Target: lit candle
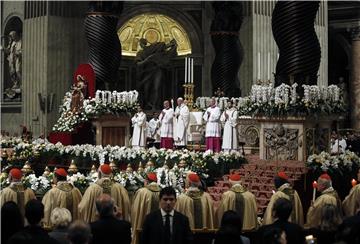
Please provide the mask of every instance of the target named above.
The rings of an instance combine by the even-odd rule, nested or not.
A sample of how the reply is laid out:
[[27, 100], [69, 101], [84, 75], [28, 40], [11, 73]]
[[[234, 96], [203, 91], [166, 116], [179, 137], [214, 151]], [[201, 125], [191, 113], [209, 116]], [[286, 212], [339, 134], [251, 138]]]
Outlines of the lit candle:
[[259, 81], [260, 79], [260, 52], [258, 52], [258, 65], [257, 69], [258, 67], [258, 72], [257, 77]]
[[268, 78], [266, 79], [270, 80], [270, 52], [268, 52], [268, 61], [267, 59], [268, 63]]
[[355, 179], [352, 179], [351, 183], [352, 187], [356, 186], [357, 182]]
[[193, 61], [194, 61], [192, 57], [191, 62], [191, 81], [189, 82], [193, 83], [193, 79], [194, 67]]
[[185, 85], [187, 82], [187, 71], [188, 73], [187, 68], [187, 59], [189, 58], [185, 57]]
[[317, 183], [315, 180], [312, 184], [313, 190], [313, 203], [315, 200], [317, 187]]

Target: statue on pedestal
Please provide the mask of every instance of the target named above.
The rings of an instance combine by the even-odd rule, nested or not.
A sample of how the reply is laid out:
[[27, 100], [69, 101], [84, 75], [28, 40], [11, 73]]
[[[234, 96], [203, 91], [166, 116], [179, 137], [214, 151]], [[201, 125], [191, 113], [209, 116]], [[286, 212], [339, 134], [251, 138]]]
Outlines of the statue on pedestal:
[[138, 86], [138, 90], [143, 93], [142, 97], [144, 98], [144, 107], [147, 109], [155, 109], [159, 106], [160, 96], [159, 92], [161, 87], [162, 79], [164, 73], [163, 69], [169, 64], [171, 58], [177, 57], [177, 43], [175, 39], [173, 39], [167, 44], [160, 42], [150, 43], [145, 39], [143, 38], [139, 40], [140, 47], [143, 48], [137, 53], [135, 61], [137, 65]]
[[4, 48], [4, 52], [6, 56], [8, 63], [8, 67], [11, 87], [6, 88], [5, 90], [5, 94], [6, 94], [8, 98], [14, 98], [16, 95], [16, 93], [21, 93], [21, 90], [20, 90], [22, 74], [21, 75], [22, 69], [22, 41], [20, 37], [16, 31], [10, 31], [9, 35], [8, 36], [8, 45]]
[[80, 75], [78, 75], [77, 78], [77, 82], [73, 85], [72, 90], [71, 109], [72, 112], [74, 113], [78, 113], [82, 107], [83, 105], [84, 98], [86, 95], [87, 86], [86, 85], [86, 81], [84, 77]]

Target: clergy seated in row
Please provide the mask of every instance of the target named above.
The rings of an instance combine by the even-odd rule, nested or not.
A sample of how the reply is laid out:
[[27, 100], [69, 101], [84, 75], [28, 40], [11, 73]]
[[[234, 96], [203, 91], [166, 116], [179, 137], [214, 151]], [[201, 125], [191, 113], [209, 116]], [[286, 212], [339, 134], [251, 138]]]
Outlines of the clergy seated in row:
[[68, 209], [71, 213], [73, 221], [79, 219], [78, 206], [81, 200], [82, 196], [78, 188], [74, 187], [72, 184], [67, 182], [67, 172], [62, 168], [58, 168], [55, 172], [53, 181], [56, 185], [43, 196], [42, 202], [45, 208], [44, 211], [44, 223], [46, 227], [51, 227], [51, 223], [50, 219], [51, 213], [56, 207], [64, 208]]
[[268, 243], [265, 237], [267, 232], [272, 229], [276, 228], [285, 231], [287, 243], [296, 244], [304, 244], [305, 240], [303, 228], [299, 225], [295, 223], [291, 223], [289, 220], [294, 210], [293, 208], [293, 204], [288, 198], [281, 197], [276, 199], [276, 200], [273, 204], [272, 213], [274, 218], [274, 222], [268, 225], [264, 225], [259, 228], [258, 233], [261, 240], [259, 243]]
[[201, 186], [200, 177], [194, 173], [190, 173], [187, 178], [189, 188], [185, 192], [180, 194], [178, 198], [174, 209], [188, 217], [191, 229], [204, 229], [202, 228], [213, 229], [214, 227], [214, 221], [213, 202], [210, 195], [199, 188]]
[[156, 174], [151, 172], [152, 173], [148, 173], [144, 183], [145, 186], [136, 191], [133, 201], [131, 209], [131, 218], [133, 234], [132, 243], [137, 244], [139, 240], [138, 239], [138, 230], [141, 229], [144, 222], [145, 216], [154, 211], [159, 209], [159, 194], [161, 189], [157, 182], [157, 178]]
[[240, 174], [230, 174], [229, 181], [232, 185], [230, 189], [224, 193], [223, 193], [221, 201], [216, 211], [216, 215], [217, 227], [219, 227], [224, 213], [229, 210], [235, 211], [242, 219], [241, 221], [242, 225], [242, 230], [246, 231], [250, 231], [256, 229], [258, 225], [257, 222], [257, 208], [256, 199], [254, 195], [244, 187], [241, 183]]
[[225, 124], [224, 125], [223, 135], [222, 146], [223, 151], [227, 151], [238, 150], [237, 126], [238, 124], [238, 114], [237, 110], [232, 101], [228, 101], [230, 102], [227, 102], [227, 108], [222, 114], [220, 118], [220, 121]]
[[187, 143], [187, 129], [189, 125], [190, 118], [190, 114], [189, 110], [187, 106], [184, 102], [183, 98], [179, 97], [177, 100], [177, 106], [174, 113], [174, 139], [175, 145], [177, 149], [184, 148], [186, 147]]
[[220, 119], [221, 113], [220, 108], [216, 106], [216, 102], [215, 98], [212, 98], [210, 102], [210, 107], [208, 107], [203, 116], [203, 118], [206, 123], [205, 134], [206, 150], [210, 150], [214, 152], [219, 152], [221, 148], [221, 144], [220, 140], [221, 136], [221, 128]]
[[306, 227], [312, 228], [316, 228], [320, 225], [321, 215], [322, 208], [327, 204], [330, 204], [336, 206], [339, 210], [340, 214], [342, 210], [342, 206], [341, 201], [336, 191], [332, 186], [332, 182], [330, 176], [327, 174], [323, 174], [318, 178], [317, 185], [317, 189], [321, 194], [320, 196], [316, 198], [315, 202], [312, 202], [307, 214], [307, 220]]
[[160, 147], [162, 148], [169, 149], [173, 149], [173, 145], [174, 141], [173, 136], [173, 124], [174, 110], [170, 107], [170, 103], [167, 99], [165, 102], [164, 100], [164, 108], [160, 114], [159, 116], [160, 126]]
[[147, 137], [146, 132], [146, 114], [145, 114], [140, 106], [138, 106], [137, 109], [137, 113], [131, 118], [133, 128], [132, 143], [132, 148], [136, 149], [145, 148], [146, 146]]
[[280, 198], [284, 198], [290, 200], [292, 204], [292, 211], [288, 220], [293, 223], [298, 224], [302, 226], [304, 222], [303, 215], [303, 209], [301, 201], [297, 191], [293, 189], [288, 180], [288, 176], [282, 171], [277, 174], [274, 179], [274, 183], [276, 191], [272, 196], [264, 214], [263, 221], [263, 225], [273, 224], [274, 218], [273, 207], [275, 202]]
[[3, 206], [5, 202], [12, 201], [16, 203], [19, 207], [19, 208], [22, 215], [23, 217], [25, 213], [25, 206], [28, 201], [32, 199], [36, 199], [36, 197], [33, 191], [29, 188], [27, 188], [23, 185], [22, 180], [22, 174], [21, 170], [16, 168], [12, 168], [9, 173], [8, 178], [10, 185], [0, 191], [0, 197], [1, 207]]
[[360, 179], [360, 169], [358, 169], [357, 178], [357, 180], [358, 184], [352, 187], [349, 194], [344, 200], [342, 204], [343, 206], [343, 211], [345, 216], [348, 217], [353, 216], [360, 212], [360, 183], [359, 185]]
[[96, 183], [92, 184], [87, 188], [81, 201], [79, 205], [79, 212], [81, 217], [85, 222], [89, 223], [97, 220], [96, 200], [99, 196], [103, 194], [107, 194], [111, 196], [114, 200], [116, 206], [122, 214], [122, 218], [125, 220], [130, 221], [130, 203], [128, 193], [123, 186], [116, 182], [112, 181], [111, 177], [112, 173], [111, 167], [107, 164], [102, 164], [98, 170], [98, 179]]

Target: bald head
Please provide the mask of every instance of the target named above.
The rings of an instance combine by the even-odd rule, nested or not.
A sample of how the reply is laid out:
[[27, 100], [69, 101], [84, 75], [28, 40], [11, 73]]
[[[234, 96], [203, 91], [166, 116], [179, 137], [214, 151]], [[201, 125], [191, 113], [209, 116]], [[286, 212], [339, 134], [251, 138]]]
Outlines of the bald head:
[[332, 181], [327, 179], [321, 178], [319, 176], [317, 183], [317, 188], [319, 192], [321, 192], [327, 189], [332, 186]]
[[114, 213], [114, 201], [109, 194], [101, 194], [97, 200], [96, 201], [96, 208], [99, 214], [100, 218], [103, 217], [112, 216]]

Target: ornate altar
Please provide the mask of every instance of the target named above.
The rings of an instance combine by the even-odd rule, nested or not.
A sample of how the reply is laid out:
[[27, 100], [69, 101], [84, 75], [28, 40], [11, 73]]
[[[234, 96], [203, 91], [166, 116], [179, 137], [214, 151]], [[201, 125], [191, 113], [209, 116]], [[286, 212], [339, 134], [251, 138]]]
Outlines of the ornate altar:
[[273, 160], [292, 160], [301, 161], [305, 160], [304, 139], [305, 122], [305, 118], [286, 117], [284, 118], [261, 118], [257, 120], [260, 122], [260, 159]]
[[126, 115], [119, 116], [109, 115], [105, 115], [98, 118], [92, 120], [93, 126], [96, 127], [96, 145], [102, 145], [104, 146], [109, 145], [116, 146], [114, 145], [121, 146], [129, 146], [130, 134], [130, 118]]

